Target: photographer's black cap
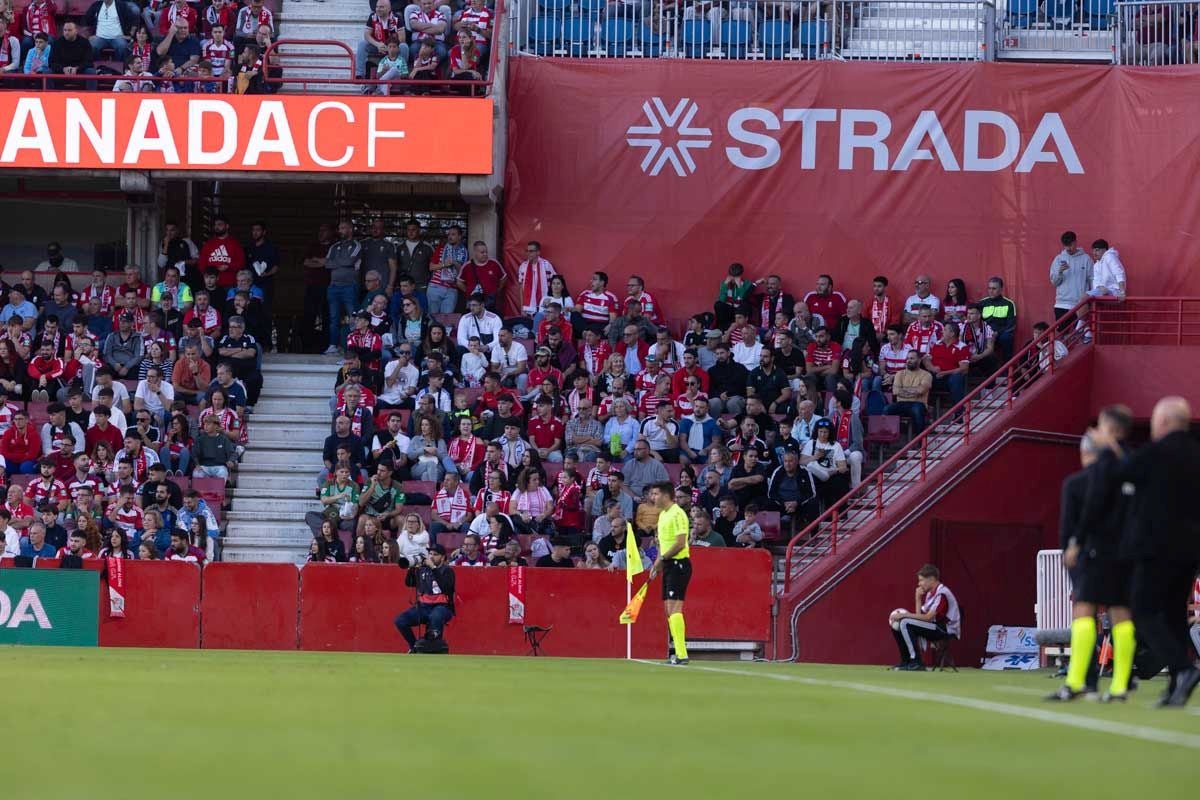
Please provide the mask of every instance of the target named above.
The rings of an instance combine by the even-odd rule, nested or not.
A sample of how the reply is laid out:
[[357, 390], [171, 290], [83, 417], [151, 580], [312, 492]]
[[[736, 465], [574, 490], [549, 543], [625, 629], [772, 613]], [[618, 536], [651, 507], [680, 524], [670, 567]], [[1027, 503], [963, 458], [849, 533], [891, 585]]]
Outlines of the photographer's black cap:
[[429, 547], [429, 553], [437, 553], [444, 556], [446, 555], [446, 549], [444, 545], [438, 544], [434, 544]]

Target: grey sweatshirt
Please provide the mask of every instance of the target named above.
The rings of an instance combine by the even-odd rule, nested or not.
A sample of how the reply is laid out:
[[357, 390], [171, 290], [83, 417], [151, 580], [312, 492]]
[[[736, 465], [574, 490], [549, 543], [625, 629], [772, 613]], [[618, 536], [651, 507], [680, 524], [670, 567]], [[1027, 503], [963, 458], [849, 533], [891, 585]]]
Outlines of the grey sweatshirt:
[[[1091, 287], [1093, 263], [1091, 258], [1081, 247], [1073, 256], [1064, 249], [1052, 260], [1049, 271], [1051, 284], [1056, 287], [1054, 307], [1068, 309], [1076, 305]], [[1069, 266], [1064, 272], [1059, 270], [1060, 261], [1066, 261]]]

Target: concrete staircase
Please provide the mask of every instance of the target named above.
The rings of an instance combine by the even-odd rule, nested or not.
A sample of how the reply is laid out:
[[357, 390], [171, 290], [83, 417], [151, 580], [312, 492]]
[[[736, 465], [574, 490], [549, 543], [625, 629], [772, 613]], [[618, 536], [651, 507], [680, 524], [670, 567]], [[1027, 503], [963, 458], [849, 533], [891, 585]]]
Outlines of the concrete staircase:
[[853, 5], [855, 19], [848, 21], [839, 55], [844, 59], [949, 60], [976, 60], [985, 57], [980, 45], [987, 27], [982, 6], [972, 2], [932, 2], [926, 3], [880, 1]]
[[[312, 0], [285, 0], [280, 32], [280, 39], [335, 41], [345, 43], [353, 53], [362, 36], [365, 21], [372, 10], [367, 0], [327, 0], [323, 3]], [[311, 49], [311, 53], [302, 53], [299, 47], [283, 45], [281, 61], [288, 79], [347, 77], [351, 75], [352, 62], [340, 48], [329, 46]], [[307, 84], [290, 82], [283, 85], [282, 93], [335, 94], [356, 94], [357, 88], [350, 84]]]
[[249, 444], [239, 468], [237, 484], [233, 491], [224, 544], [225, 561], [278, 562], [303, 562], [312, 534], [303, 521], [305, 512], [320, 509], [314, 493], [317, 475], [322, 467], [321, 448], [330, 428], [329, 403], [339, 363], [337, 359], [320, 356], [273, 354], [263, 359], [264, 389], [249, 423]]

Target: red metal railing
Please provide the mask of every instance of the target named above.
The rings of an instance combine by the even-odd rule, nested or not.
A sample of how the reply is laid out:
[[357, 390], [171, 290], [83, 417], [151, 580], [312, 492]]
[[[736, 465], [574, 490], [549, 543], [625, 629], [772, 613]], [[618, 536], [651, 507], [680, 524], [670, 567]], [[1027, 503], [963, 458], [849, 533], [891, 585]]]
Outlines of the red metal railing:
[[790, 592], [794, 579], [809, 566], [825, 556], [836, 555], [839, 542], [860, 526], [883, 516], [885, 505], [914, 484], [924, 483], [938, 460], [960, 443], [968, 444], [982, 416], [985, 422], [993, 415], [1012, 408], [1015, 397], [1045, 373], [1052, 376], [1056, 369], [1055, 350], [1062, 345], [1070, 349], [1091, 340], [1088, 326], [1090, 299], [1086, 299], [1070, 311], [1060, 330], [1055, 325], [1020, 349], [991, 375], [945, 412], [819, 517], [790, 540], [786, 548], [784, 594]]
[[[265, 64], [281, 74], [264, 76], [264, 82], [273, 86], [298, 85], [303, 92], [312, 87], [315, 93], [337, 86], [359, 88], [390, 84], [398, 97], [402, 88], [435, 88], [445, 91], [469, 89], [472, 96], [488, 96], [491, 92], [499, 62], [500, 40], [499, 30], [504, 16], [504, 0], [496, 0], [492, 41], [489, 48], [487, 72], [483, 80], [450, 80], [446, 79], [389, 81], [355, 78], [355, 52], [343, 42], [332, 40], [281, 39], [270, 43], [263, 55]], [[216, 83], [222, 93], [228, 91], [228, 75], [203, 81], [195, 74], [170, 78], [155, 76], [138, 77], [93, 74], [83, 75], [0, 73], [0, 90], [20, 88], [33, 91], [79, 91], [89, 85], [94, 85], [97, 91], [111, 91], [114, 84], [124, 81], [151, 82], [157, 85], [177, 84], [190, 93], [192, 85], [202, 82]], [[313, 77], [288, 76], [288, 69], [297, 70], [303, 69], [329, 73]], [[320, 52], [332, 49], [339, 52]]]
[[1098, 300], [1094, 303], [1092, 328], [1097, 344], [1114, 345], [1200, 346], [1200, 298], [1138, 297], [1119, 302]]

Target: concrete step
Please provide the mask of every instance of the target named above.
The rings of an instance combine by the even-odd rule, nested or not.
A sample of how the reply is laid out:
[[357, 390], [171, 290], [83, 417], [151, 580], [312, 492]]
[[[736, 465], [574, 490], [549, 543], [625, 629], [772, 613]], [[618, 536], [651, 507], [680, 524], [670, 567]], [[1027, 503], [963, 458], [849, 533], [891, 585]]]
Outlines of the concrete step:
[[273, 413], [265, 414], [256, 412], [253, 416], [253, 425], [256, 432], [263, 426], [275, 425], [280, 426], [289, 425], [295, 427], [308, 427], [317, 426], [324, 430], [330, 429], [332, 416], [326, 409], [325, 413]]
[[307, 559], [308, 546], [298, 547], [291, 546], [276, 548], [271, 547], [227, 546], [222, 550], [222, 560], [230, 562], [245, 563], [287, 563], [302, 566]]
[[[320, 463], [320, 443], [313, 444], [306, 441], [293, 441], [289, 443], [285, 441], [271, 441], [270, 450], [254, 450], [252, 445], [246, 451], [246, 456], [242, 459], [242, 463], [261, 464], [285, 464], [292, 463], [296, 457], [295, 452], [317, 453], [317, 461], [308, 463]], [[255, 438], [252, 431], [250, 435], [252, 444]]]
[[296, 511], [286, 512], [256, 510], [252, 511], [246, 510], [229, 512], [226, 516], [230, 523], [236, 522], [240, 523], [251, 522], [268, 523], [275, 526], [288, 526], [300, 523], [305, 512], [319, 510], [319, 505], [315, 499], [311, 504]]
[[328, 424], [284, 424], [274, 423], [260, 424], [256, 422], [251, 429], [251, 439], [255, 448], [272, 449], [313, 449], [320, 450], [329, 433]]
[[331, 417], [331, 411], [329, 405], [329, 399], [333, 396], [332, 385], [327, 390], [316, 396], [286, 398], [281, 396], [261, 398], [252, 417], [252, 421], [264, 416], [299, 414]]
[[[257, 463], [253, 461], [244, 461], [239, 465], [238, 484], [249, 488], [276, 485], [276, 482], [294, 481], [298, 475], [311, 476], [324, 465], [318, 452], [309, 462], [294, 461], [293, 463], [279, 464]], [[254, 450], [247, 452], [247, 460], [256, 455]]]
[[264, 380], [263, 397], [311, 397], [332, 394], [333, 388], [334, 376], [311, 373], [304, 373], [297, 375], [283, 375], [277, 376], [264, 374]]
[[274, 519], [287, 519], [291, 521], [302, 520], [305, 513], [317, 510], [321, 508], [318, 500], [310, 494], [308, 498], [292, 498], [234, 497], [230, 516], [243, 513], [271, 515]]
[[274, 485], [270, 486], [257, 485], [248, 487], [244, 485], [246, 479], [239, 479], [239, 486], [233, 490], [233, 500], [287, 500], [314, 501], [317, 497], [315, 487], [306, 487], [297, 485], [294, 481], [282, 480], [277, 479], [273, 481]]
[[313, 475], [324, 466], [319, 450], [299, 451], [277, 450], [248, 450], [239, 467], [239, 477], [243, 474], [288, 472]]

